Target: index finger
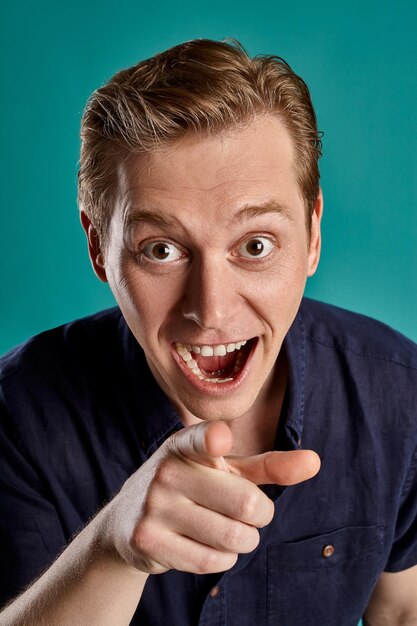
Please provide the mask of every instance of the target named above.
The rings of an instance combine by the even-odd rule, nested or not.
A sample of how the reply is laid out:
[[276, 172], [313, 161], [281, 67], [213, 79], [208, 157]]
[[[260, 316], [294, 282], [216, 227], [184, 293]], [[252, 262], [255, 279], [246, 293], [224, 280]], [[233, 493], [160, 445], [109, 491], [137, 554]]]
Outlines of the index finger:
[[320, 457], [313, 450], [292, 450], [290, 451], [272, 451], [252, 456], [243, 457], [229, 456], [226, 460], [230, 467], [231, 472], [244, 477], [257, 485], [266, 484], [275, 484], [285, 486], [294, 485], [314, 477], [318, 472], [320, 468]]
[[171, 450], [175, 453], [179, 453], [187, 458], [203, 465], [229, 471], [228, 466], [222, 457], [229, 452], [233, 444], [233, 437], [229, 427], [225, 422], [219, 421], [217, 422], [203, 422], [200, 424], [187, 427], [176, 433], [168, 440]]

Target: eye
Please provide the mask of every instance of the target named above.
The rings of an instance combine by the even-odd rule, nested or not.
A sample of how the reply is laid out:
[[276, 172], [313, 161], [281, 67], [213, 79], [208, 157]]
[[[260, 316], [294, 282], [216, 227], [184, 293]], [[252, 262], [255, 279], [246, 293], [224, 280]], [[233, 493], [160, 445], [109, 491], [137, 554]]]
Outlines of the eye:
[[274, 247], [273, 243], [266, 237], [258, 236], [260, 237], [253, 237], [245, 241], [239, 246], [238, 251], [239, 254], [246, 258], [264, 258], [270, 254]]
[[162, 241], [148, 243], [141, 251], [141, 252], [146, 258], [155, 263], [165, 263], [175, 261], [179, 259], [184, 255], [182, 253], [174, 244]]

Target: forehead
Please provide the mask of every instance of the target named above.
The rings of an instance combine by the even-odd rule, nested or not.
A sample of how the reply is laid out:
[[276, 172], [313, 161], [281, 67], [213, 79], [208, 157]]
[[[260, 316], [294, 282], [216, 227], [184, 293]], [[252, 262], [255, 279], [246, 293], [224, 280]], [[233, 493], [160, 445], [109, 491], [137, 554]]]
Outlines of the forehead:
[[133, 155], [119, 167], [117, 172], [118, 188], [118, 200], [124, 214], [134, 207], [154, 202], [159, 206], [161, 202], [168, 204], [186, 205], [206, 212], [221, 207], [238, 210], [242, 205], [266, 202], [272, 198], [281, 203], [290, 204], [302, 202], [294, 161], [294, 147], [289, 133], [277, 116], [266, 115], [250, 122], [245, 127], [208, 136], [190, 134], [166, 148], [143, 156]]

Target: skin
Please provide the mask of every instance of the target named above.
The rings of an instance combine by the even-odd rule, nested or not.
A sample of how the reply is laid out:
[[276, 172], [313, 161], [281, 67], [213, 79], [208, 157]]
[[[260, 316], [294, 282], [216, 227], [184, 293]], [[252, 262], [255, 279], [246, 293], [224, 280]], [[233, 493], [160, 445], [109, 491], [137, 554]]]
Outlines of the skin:
[[[290, 137], [277, 118], [265, 117], [240, 130], [210, 138], [188, 137], [165, 151], [127, 161], [118, 172], [118, 198], [113, 215], [108, 247], [102, 251], [95, 229], [83, 212], [80, 217], [88, 237], [90, 255], [96, 275], [108, 282], [135, 337], [142, 346], [154, 376], [175, 405], [186, 427], [168, 439], [126, 482], [112, 501], [87, 525], [44, 575], [1, 614], [1, 624], [41, 626], [46, 623], [128, 626], [149, 575], [175, 569], [197, 573], [222, 572], [233, 566], [239, 554], [255, 549], [259, 540], [258, 529], [272, 521], [274, 505], [257, 485], [268, 483], [291, 485], [311, 478], [319, 471], [320, 461], [313, 451], [271, 452], [287, 376], [285, 357], [280, 351], [283, 339], [295, 316], [307, 279], [317, 268], [320, 250], [321, 195], [317, 198], [309, 241], [305, 227], [304, 204], [297, 185]], [[259, 340], [246, 377], [229, 391], [214, 388], [208, 393], [185, 376], [171, 345], [175, 341], [210, 345], [257, 336]], [[175, 226], [142, 219], [133, 229], [123, 227], [134, 205], [175, 220]], [[149, 243], [157, 241], [175, 246], [175, 262], [161, 265], [147, 258]], [[234, 218], [246, 206], [261, 206], [272, 201], [286, 207], [286, 211], [257, 214], [235, 223]], [[245, 244], [254, 236], [261, 239], [269, 253], [264, 261], [245, 257]]]
[[405, 570], [394, 573], [390, 573], [386, 572], [382, 573], [376, 585], [363, 619], [364, 626], [417, 626], [417, 565]]
[[[310, 240], [305, 227], [305, 204], [297, 182], [292, 140], [278, 118], [265, 115], [243, 129], [206, 138], [189, 136], [166, 150], [126, 161], [118, 170], [118, 194], [110, 229], [109, 245], [105, 251], [98, 249], [96, 233], [87, 218], [83, 217], [84, 228], [89, 232], [90, 252], [94, 269], [101, 280], [108, 281], [127, 322], [144, 351], [149, 365], [157, 381], [175, 405], [185, 425], [208, 419], [227, 421], [235, 437], [235, 453], [259, 452], [270, 448], [273, 443], [286, 377], [285, 360], [276, 365], [283, 340], [298, 310], [307, 278], [315, 272], [320, 254], [320, 224], [323, 202], [319, 194], [312, 218]], [[186, 378], [173, 357], [171, 343], [208, 344], [228, 343], [254, 337], [259, 337], [249, 376], [238, 388], [225, 394], [219, 384], [211, 393], [195, 388]], [[169, 226], [144, 218], [126, 229], [126, 222], [137, 208], [174, 222]], [[162, 262], [149, 257], [151, 242], [166, 242], [170, 247], [170, 258]], [[238, 219], [238, 215], [248, 207], [263, 207], [274, 204], [284, 207], [281, 212], [268, 211]], [[265, 248], [265, 257], [250, 256], [245, 245], [258, 236]]]
[[[275, 432], [287, 376], [284, 358], [279, 359], [276, 372], [274, 367], [284, 336], [296, 313], [308, 274], [314, 272], [320, 248], [321, 195], [317, 202], [311, 245], [307, 241], [303, 202], [296, 183], [290, 136], [275, 118], [257, 120], [245, 130], [212, 138], [188, 138], [165, 151], [146, 158], [133, 158], [118, 171], [118, 193], [107, 250], [101, 250], [96, 232], [85, 214], [80, 215], [88, 237], [91, 260], [98, 277], [108, 281], [137, 340], [141, 343], [153, 374], [175, 404], [186, 427], [167, 440], [146, 463], [129, 478], [112, 501], [80, 533], [47, 572], [1, 614], [2, 624], [73, 624], [75, 615], [79, 623], [129, 625], [148, 575], [174, 569], [197, 573], [223, 572], [233, 566], [240, 554], [256, 549], [259, 539], [258, 529], [271, 522], [275, 506], [257, 485], [268, 483], [292, 485], [315, 476], [321, 463], [313, 451], [271, 452], [271, 441]], [[254, 337], [260, 338], [246, 378], [231, 391], [204, 393], [185, 377], [172, 350], [173, 341], [210, 344]], [[124, 228], [126, 214], [134, 202], [149, 211], [156, 203], [165, 216], [176, 217], [175, 230], [149, 220], [133, 230]], [[171, 242], [181, 250], [178, 261], [166, 269], [143, 260], [143, 248], [156, 239]], [[273, 201], [285, 204], [288, 215], [275, 212], [230, 225], [240, 209]], [[242, 245], [255, 234], [262, 237], [269, 257], [261, 263], [242, 257]]]
[[[265, 115], [241, 131], [204, 138], [189, 136], [164, 152], [126, 162], [118, 171], [119, 196], [112, 222], [110, 247], [104, 252], [97, 245], [97, 234], [86, 216], [81, 218], [89, 240], [90, 256], [94, 270], [101, 280], [108, 281], [132, 331], [144, 349], [149, 365], [161, 387], [173, 401], [185, 425], [198, 423], [202, 420], [226, 420], [232, 434], [231, 452], [238, 454], [255, 454], [272, 448], [287, 378], [285, 360], [280, 352], [282, 342], [299, 306], [307, 278], [315, 273], [319, 260], [321, 243], [320, 225], [323, 207], [321, 191], [317, 199], [311, 221], [311, 238], [305, 230], [305, 205], [297, 182], [292, 140], [278, 118]], [[239, 389], [225, 396], [207, 396], [192, 387], [177, 368], [168, 347], [172, 341], [201, 344], [224, 343], [258, 335], [259, 341], [250, 377]], [[417, 624], [417, 566], [398, 573], [382, 573], [364, 617], [366, 625]], [[160, 265], [138, 263], [137, 253], [148, 240], [170, 241], [184, 254], [176, 262]], [[140, 222], [126, 234], [122, 220], [134, 207], [156, 210], [179, 221], [172, 227]], [[250, 236], [263, 234], [270, 238], [274, 246], [265, 263], [243, 258], [236, 253]], [[245, 206], [261, 206], [274, 200], [285, 206], [285, 214], [254, 215], [237, 224], [232, 219]], [[303, 457], [304, 471], [319, 469], [318, 459]], [[224, 469], [223, 461], [213, 465]], [[155, 288], [160, 296], [154, 299]]]

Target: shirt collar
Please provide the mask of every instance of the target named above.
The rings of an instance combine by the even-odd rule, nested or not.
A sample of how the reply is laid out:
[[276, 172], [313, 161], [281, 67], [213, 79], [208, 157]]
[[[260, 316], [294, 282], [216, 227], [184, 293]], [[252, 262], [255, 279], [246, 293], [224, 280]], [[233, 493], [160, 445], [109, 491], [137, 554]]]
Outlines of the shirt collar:
[[283, 344], [286, 352], [288, 366], [288, 370], [287, 409], [285, 423], [285, 433], [293, 448], [300, 448], [304, 422], [305, 390], [306, 342], [305, 329], [302, 317], [302, 304], [287, 334]]

